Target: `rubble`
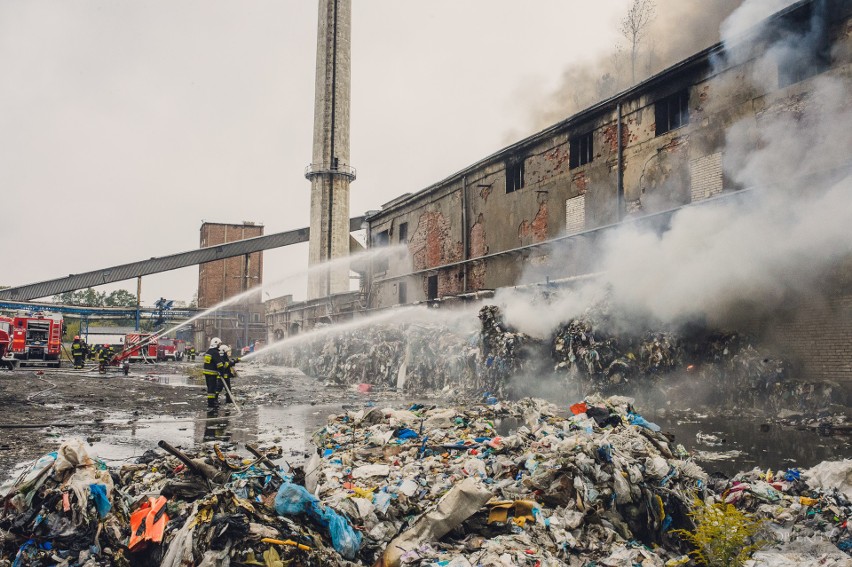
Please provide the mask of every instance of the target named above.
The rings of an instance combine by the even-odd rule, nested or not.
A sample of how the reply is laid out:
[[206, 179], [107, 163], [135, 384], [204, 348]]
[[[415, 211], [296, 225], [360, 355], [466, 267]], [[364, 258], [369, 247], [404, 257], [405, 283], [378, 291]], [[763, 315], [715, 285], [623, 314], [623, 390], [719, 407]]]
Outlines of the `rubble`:
[[280, 470], [272, 463], [282, 455], [247, 445], [250, 457], [238, 454], [233, 447], [210, 444], [185, 452], [160, 442], [167, 454], [149, 450], [134, 463], [111, 467], [88, 455], [82, 441], [68, 441], [36, 462], [4, 497], [0, 523], [0, 565], [206, 565], [279, 565], [472, 566], [476, 565], [669, 566], [690, 564], [690, 547], [676, 530], [695, 530], [692, 511], [696, 503], [727, 503], [763, 521], [759, 536], [762, 547], [750, 561], [755, 565], [798, 564], [848, 565], [852, 539], [848, 522], [852, 509], [847, 495], [852, 461], [825, 463], [808, 470], [751, 470], [729, 479], [707, 473], [654, 423], [642, 417], [630, 397], [593, 395], [566, 407], [531, 398], [449, 407], [413, 405], [404, 410], [371, 406], [331, 416], [313, 438], [316, 452], [302, 469]]

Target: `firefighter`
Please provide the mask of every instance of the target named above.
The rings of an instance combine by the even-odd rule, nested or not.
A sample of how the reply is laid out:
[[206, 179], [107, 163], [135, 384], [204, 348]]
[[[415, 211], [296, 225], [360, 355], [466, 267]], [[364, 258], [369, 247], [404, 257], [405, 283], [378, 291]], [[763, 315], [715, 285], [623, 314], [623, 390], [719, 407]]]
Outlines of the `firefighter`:
[[194, 362], [196, 357], [196, 351], [194, 346], [190, 344], [187, 348], [187, 356], [189, 360]]
[[79, 337], [75, 335], [71, 347], [71, 354], [73, 358], [73, 369], [80, 369], [84, 368], [83, 358], [85, 354], [84, 346]]
[[207, 397], [207, 404], [209, 408], [218, 407], [218, 393], [221, 388], [220, 382], [224, 368], [224, 363], [219, 348], [221, 345], [221, 341], [217, 336], [211, 340], [209, 349], [206, 352], [203, 359], [203, 374], [205, 378]]
[[[230, 395], [231, 387], [232, 389], [231, 379], [237, 376], [234, 367], [241, 359], [239, 358], [230, 358], [231, 354], [231, 347], [227, 345], [220, 345], [220, 354], [222, 357], [224, 365], [222, 375], [222, 381], [227, 387], [225, 398], [225, 403], [234, 403]], [[220, 391], [225, 388], [220, 384]]]
[[106, 368], [110, 362], [113, 352], [111, 346], [104, 344], [101, 348], [98, 354], [99, 364], [99, 373], [106, 373]]

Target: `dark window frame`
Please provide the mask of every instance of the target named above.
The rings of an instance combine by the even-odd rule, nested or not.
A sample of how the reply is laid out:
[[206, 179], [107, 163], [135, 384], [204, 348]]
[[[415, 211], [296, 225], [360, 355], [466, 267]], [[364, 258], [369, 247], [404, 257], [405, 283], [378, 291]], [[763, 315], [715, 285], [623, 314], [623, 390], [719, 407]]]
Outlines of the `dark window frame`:
[[521, 159], [516, 161], [506, 163], [506, 194], [511, 193], [521, 189], [525, 186], [525, 160]]
[[586, 133], [570, 138], [569, 143], [569, 168], [572, 169], [585, 165], [592, 162], [594, 157], [593, 130]]
[[438, 299], [438, 275], [431, 275], [427, 277], [427, 297], [428, 301], [433, 301]]
[[405, 304], [408, 302], [407, 293], [407, 282], [402, 281], [398, 283], [398, 304]]
[[786, 57], [777, 63], [777, 74], [778, 88], [785, 88], [825, 72], [831, 68], [833, 43], [826, 28], [828, 15], [827, 2], [815, 2], [806, 5], [795, 11], [780, 30], [781, 38], [785, 41], [796, 41], [797, 48], [795, 58]]
[[816, 53], [808, 53], [802, 54], [794, 60], [788, 60], [778, 64], [778, 88], [782, 89], [808, 79], [825, 72], [829, 69], [831, 64], [830, 55], [823, 49], [817, 49]]
[[689, 112], [689, 89], [684, 89], [660, 99], [655, 104], [655, 136], [659, 136], [689, 124], [690, 119]]
[[408, 242], [408, 222], [401, 222], [398, 227], [398, 241], [400, 244]]

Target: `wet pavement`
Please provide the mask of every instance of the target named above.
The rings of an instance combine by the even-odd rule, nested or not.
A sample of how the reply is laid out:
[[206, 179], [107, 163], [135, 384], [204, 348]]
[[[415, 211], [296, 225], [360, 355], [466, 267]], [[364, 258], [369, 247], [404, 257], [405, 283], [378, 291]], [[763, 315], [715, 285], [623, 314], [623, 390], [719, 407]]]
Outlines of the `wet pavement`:
[[[3, 430], [3, 441], [0, 445], [0, 482], [13, 478], [26, 461], [35, 459], [72, 436], [85, 438], [93, 453], [109, 463], [125, 462], [140, 456], [163, 440], [176, 447], [191, 447], [200, 443], [277, 445], [284, 449], [280, 464], [300, 465], [312, 449], [311, 435], [325, 424], [328, 415], [379, 404], [385, 407], [405, 408], [416, 402], [429, 402], [390, 392], [360, 393], [348, 388], [323, 387], [320, 382], [291, 369], [261, 365], [246, 365], [234, 391], [242, 410], [229, 406], [211, 411], [202, 408], [204, 390], [201, 381], [188, 375], [196, 365], [175, 363], [139, 368], [128, 377], [88, 378], [83, 376], [41, 375], [38, 379], [56, 384], [43, 396], [28, 400], [36, 390], [49, 388], [40, 382], [26, 381], [24, 373], [14, 373], [15, 387], [10, 388], [10, 375], [0, 376], [0, 399], [21, 409], [22, 424], [44, 421], [80, 422], [78, 426]], [[824, 436], [813, 430], [801, 430], [751, 417], [723, 417], [695, 414], [680, 418], [658, 416], [653, 410], [639, 410], [675, 437], [674, 444], [682, 444], [708, 472], [718, 471], [728, 475], [755, 467], [765, 468], [810, 467], [824, 460], [852, 457], [852, 438], [846, 435]], [[509, 434], [519, 425], [508, 420], [497, 425], [502, 434]]]

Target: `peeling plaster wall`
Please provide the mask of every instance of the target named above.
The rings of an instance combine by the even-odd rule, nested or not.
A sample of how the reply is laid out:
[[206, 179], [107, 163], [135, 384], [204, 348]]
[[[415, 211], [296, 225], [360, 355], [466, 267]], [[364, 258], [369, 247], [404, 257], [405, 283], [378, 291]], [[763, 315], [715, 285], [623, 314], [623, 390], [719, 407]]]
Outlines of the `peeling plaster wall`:
[[[617, 195], [618, 171], [618, 112], [615, 98], [580, 113], [488, 157], [441, 182], [386, 207], [371, 220], [373, 234], [408, 221], [415, 272], [464, 259], [466, 251], [471, 259], [538, 243], [561, 236], [566, 232], [566, 201], [583, 194], [585, 230], [618, 222]], [[777, 112], [798, 112], [805, 103], [814, 78], [763, 93], [746, 79], [757, 71], [770, 75], [778, 71], [759, 68], [753, 59], [714, 72], [707, 54], [692, 57], [622, 96], [622, 168], [626, 215], [637, 216], [671, 208], [735, 187], [723, 175], [725, 133], [728, 127], [744, 118], [759, 121]], [[559, 277], [592, 271], [597, 267], [579, 252], [594, 238], [590, 236], [548, 266], [546, 252], [513, 253], [470, 262], [466, 269], [456, 266], [408, 277], [409, 301], [426, 300], [426, 280], [429, 275], [439, 275], [439, 295], [514, 285], [532, 278]], [[685, 89], [689, 91], [689, 123], [656, 136], [655, 106], [661, 99]], [[852, 75], [852, 25], [847, 18], [832, 31], [847, 40], [835, 49], [833, 67], [828, 73]], [[375, 307], [396, 304], [395, 283], [385, 278], [410, 272], [410, 267], [392, 266], [375, 280], [370, 302]], [[578, 167], [570, 168], [570, 141], [592, 132], [592, 161]], [[507, 193], [507, 167], [523, 162], [523, 187]]]

